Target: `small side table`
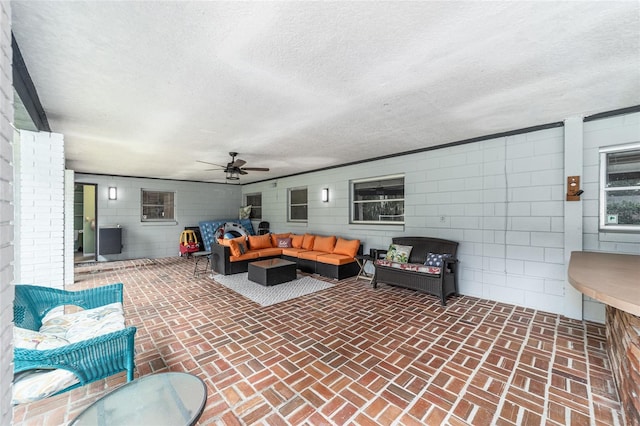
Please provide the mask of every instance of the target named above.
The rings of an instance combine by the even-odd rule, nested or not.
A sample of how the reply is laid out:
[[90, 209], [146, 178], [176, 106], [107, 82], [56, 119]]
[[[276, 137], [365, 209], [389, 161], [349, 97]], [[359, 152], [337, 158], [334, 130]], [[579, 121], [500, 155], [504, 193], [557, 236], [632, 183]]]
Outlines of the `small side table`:
[[360, 268], [360, 270], [356, 278], [357, 279], [366, 279], [371, 281], [374, 275], [365, 271], [365, 266], [369, 263], [373, 261], [372, 256], [366, 254], [362, 255], [359, 254], [354, 257]]

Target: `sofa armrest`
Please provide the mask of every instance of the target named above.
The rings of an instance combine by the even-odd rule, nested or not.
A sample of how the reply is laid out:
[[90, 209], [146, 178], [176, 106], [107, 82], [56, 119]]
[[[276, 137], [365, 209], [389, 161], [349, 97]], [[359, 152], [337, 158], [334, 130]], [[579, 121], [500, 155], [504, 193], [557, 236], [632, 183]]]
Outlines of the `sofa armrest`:
[[227, 271], [230, 271], [230, 247], [222, 245], [214, 242], [211, 246], [211, 264], [212, 270], [220, 274], [227, 275]]
[[134, 364], [134, 336], [137, 328], [132, 326], [124, 329], [53, 349], [43, 350], [18, 348], [14, 348], [14, 373], [34, 369], [51, 369], [62, 368], [73, 372], [79, 379], [81, 385], [110, 376], [124, 370], [127, 370], [127, 381], [133, 380]]

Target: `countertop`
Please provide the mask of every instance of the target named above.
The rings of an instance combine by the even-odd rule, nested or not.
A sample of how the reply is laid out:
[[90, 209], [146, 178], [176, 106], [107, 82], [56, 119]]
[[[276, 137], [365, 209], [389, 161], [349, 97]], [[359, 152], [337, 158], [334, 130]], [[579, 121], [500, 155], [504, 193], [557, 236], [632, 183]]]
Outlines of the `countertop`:
[[569, 282], [582, 293], [592, 298], [636, 316], [640, 316], [640, 256], [636, 255], [593, 252], [574, 251], [571, 255], [568, 271]]

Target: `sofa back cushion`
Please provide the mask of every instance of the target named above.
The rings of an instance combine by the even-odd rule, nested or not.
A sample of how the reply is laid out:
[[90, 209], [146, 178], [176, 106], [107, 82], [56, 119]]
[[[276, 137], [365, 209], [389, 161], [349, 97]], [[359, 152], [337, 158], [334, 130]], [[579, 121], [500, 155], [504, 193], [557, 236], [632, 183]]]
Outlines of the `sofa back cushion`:
[[336, 242], [336, 236], [330, 236], [324, 237], [320, 236], [316, 236], [314, 240], [313, 247], [313, 251], [320, 251], [328, 253], [332, 253]]
[[295, 248], [302, 248], [303, 241], [304, 237], [304, 235], [300, 235], [290, 234], [290, 238], [292, 239], [292, 247]]
[[286, 233], [276, 234], [272, 233], [270, 234], [271, 238], [272, 247], [278, 247], [277, 240], [278, 242], [278, 239], [288, 238], [290, 235], [290, 233]]
[[257, 236], [248, 236], [249, 247], [251, 250], [255, 250], [269, 248], [273, 247], [271, 241], [271, 237], [269, 234]]
[[338, 238], [333, 251], [334, 254], [347, 255], [345, 256], [355, 257], [358, 252], [360, 245], [360, 240], [357, 239], [353, 240], [347, 240], [342, 238]]
[[315, 235], [309, 234], [304, 234], [304, 236], [302, 244], [302, 248], [306, 249], [307, 250], [313, 250], [313, 244], [315, 239]]
[[246, 237], [244, 236], [243, 236], [231, 239], [221, 238], [217, 240], [220, 245], [231, 247], [231, 241], [235, 241], [238, 243], [244, 243], [246, 247]]

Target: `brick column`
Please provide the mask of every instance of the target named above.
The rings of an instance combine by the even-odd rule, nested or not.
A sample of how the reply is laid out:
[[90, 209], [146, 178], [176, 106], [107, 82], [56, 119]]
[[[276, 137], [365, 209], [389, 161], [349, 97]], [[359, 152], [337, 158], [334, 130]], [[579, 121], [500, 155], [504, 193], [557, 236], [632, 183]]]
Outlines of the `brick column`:
[[640, 425], [640, 318], [607, 305], [606, 310], [606, 326], [608, 345], [608, 353], [612, 366], [613, 374], [615, 378], [622, 407], [628, 425]]
[[13, 266], [14, 254], [13, 250], [14, 232], [13, 189], [13, 141], [14, 132], [10, 124], [13, 120], [12, 56], [11, 37], [11, 11], [10, 2], [3, 0], [0, 4], [0, 287], [0, 387], [1, 391], [0, 402], [0, 424], [7, 425], [12, 424], [11, 391], [11, 384], [13, 377], [12, 323], [13, 319], [12, 305], [14, 297], [14, 275]]

